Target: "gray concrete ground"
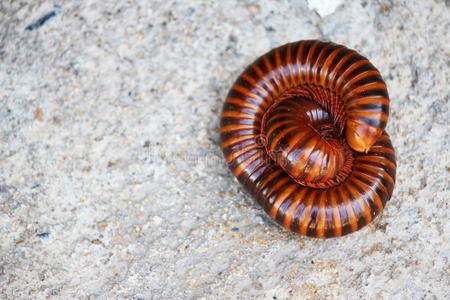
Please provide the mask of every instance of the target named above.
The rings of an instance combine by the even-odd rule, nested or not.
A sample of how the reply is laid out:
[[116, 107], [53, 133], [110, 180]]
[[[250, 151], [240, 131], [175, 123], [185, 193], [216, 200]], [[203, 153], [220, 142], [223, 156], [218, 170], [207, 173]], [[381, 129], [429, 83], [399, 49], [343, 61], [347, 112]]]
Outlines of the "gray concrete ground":
[[[151, 1], [144, 0], [89, 1], [2, 0], [0, 6], [0, 294], [2, 299], [417, 299], [449, 299], [449, 223], [450, 139], [449, 130], [450, 2], [441, 0], [311, 1]], [[317, 240], [298, 236], [275, 225], [240, 187], [227, 169], [218, 146], [219, 113], [229, 87], [246, 65], [271, 48], [292, 41], [311, 38], [335, 41], [360, 51], [379, 68], [389, 86], [392, 103], [388, 128], [398, 155], [398, 177], [394, 194], [381, 217], [361, 231], [339, 239]]]

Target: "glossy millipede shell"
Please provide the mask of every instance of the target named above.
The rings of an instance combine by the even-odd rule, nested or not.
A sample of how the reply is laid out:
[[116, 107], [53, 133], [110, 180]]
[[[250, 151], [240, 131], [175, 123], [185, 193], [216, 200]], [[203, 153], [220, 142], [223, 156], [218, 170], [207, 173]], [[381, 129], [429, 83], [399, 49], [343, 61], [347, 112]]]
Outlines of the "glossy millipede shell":
[[379, 72], [366, 58], [342, 45], [314, 40], [308, 40], [288, 44], [274, 49], [257, 59], [240, 75], [230, 90], [224, 105], [221, 117], [221, 147], [229, 167], [239, 181], [255, 198], [271, 218], [286, 228], [303, 235], [320, 238], [341, 236], [358, 230], [372, 221], [383, 208], [392, 195], [396, 172], [395, 152], [385, 130], [389, 109], [389, 98], [386, 86]]

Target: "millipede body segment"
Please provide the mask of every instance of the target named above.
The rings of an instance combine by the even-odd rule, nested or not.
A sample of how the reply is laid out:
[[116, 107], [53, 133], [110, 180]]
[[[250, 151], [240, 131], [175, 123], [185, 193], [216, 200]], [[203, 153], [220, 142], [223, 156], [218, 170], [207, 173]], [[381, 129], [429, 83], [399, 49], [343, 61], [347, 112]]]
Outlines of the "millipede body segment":
[[240, 75], [230, 90], [224, 105], [221, 117], [221, 147], [227, 162], [233, 173], [239, 181], [255, 198], [271, 218], [286, 228], [300, 234], [318, 238], [337, 237], [356, 231], [372, 221], [383, 208], [392, 195], [396, 172], [395, 152], [385, 130], [389, 109], [389, 98], [386, 86], [378, 70], [365, 58], [355, 51], [334, 43], [314, 40], [307, 40], [288, 44], [274, 49], [257, 59]]

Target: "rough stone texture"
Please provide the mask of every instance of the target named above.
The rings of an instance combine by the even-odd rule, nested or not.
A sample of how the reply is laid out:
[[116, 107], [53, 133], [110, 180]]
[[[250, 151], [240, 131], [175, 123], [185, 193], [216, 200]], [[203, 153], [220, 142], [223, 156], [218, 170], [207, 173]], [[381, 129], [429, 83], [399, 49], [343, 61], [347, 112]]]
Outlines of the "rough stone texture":
[[[88, 1], [2, 0], [0, 6], [0, 296], [5, 299], [45, 298], [60, 299], [290, 299], [449, 299], [449, 198], [450, 166], [449, 101], [450, 17], [448, 1], [336, 1], [324, 8], [319, 1], [146, 1]], [[292, 41], [311, 38], [331, 40], [361, 51], [379, 68], [389, 86], [392, 103], [388, 129], [398, 154], [398, 173], [396, 189], [382, 216], [361, 231], [342, 238], [326, 240], [309, 239], [286, 231], [273, 223], [235, 181], [224, 163], [218, 144], [219, 113], [229, 87], [246, 65], [273, 47]], [[28, 27], [53, 10], [56, 15], [41, 26]]]

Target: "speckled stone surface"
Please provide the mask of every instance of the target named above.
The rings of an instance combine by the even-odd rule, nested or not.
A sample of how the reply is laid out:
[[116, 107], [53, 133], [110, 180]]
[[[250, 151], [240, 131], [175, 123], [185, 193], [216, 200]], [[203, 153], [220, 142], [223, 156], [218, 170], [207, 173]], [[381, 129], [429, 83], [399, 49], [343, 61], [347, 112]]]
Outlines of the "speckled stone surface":
[[[449, 202], [450, 163], [449, 102], [450, 62], [450, 3], [446, 1], [274, 1], [92, 1], [5, 1], [0, 3], [0, 299], [411, 299], [449, 299]], [[391, 95], [391, 114], [388, 127], [398, 158], [397, 183], [393, 197], [375, 223], [354, 234], [339, 239], [319, 240], [297, 236], [274, 224], [235, 181], [225, 164], [218, 146], [219, 113], [228, 89], [245, 66], [273, 47], [292, 41], [311, 38], [329, 40], [354, 48], [369, 58], [384, 76]]]

